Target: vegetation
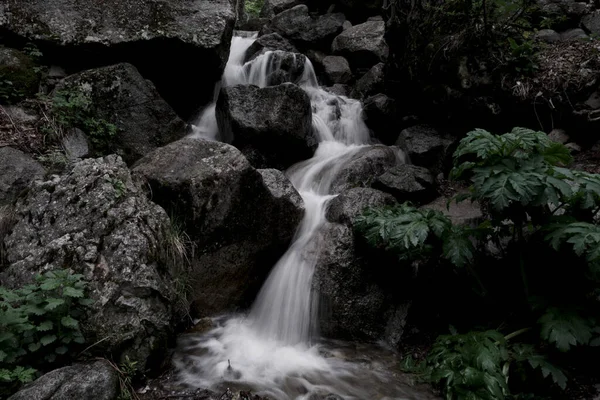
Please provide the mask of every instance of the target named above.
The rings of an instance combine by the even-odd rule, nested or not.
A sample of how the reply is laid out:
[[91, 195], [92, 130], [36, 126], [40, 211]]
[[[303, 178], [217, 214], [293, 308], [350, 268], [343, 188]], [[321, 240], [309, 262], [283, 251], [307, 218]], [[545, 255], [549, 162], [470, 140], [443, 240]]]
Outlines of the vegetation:
[[245, 12], [248, 14], [249, 18], [258, 18], [262, 9], [264, 2], [264, 0], [247, 0], [245, 3]]
[[68, 360], [74, 349], [86, 342], [80, 328], [79, 321], [91, 301], [85, 295], [86, 284], [81, 274], [73, 274], [67, 270], [57, 270], [48, 272], [41, 276], [36, 276], [35, 283], [15, 290], [0, 287], [0, 393], [5, 394], [13, 392], [22, 384], [35, 379], [38, 369], [44, 369], [56, 363]]
[[[470, 132], [460, 143], [454, 155], [453, 179], [467, 179], [471, 183], [468, 193], [456, 199], [478, 201], [487, 219], [477, 227], [456, 227], [439, 212], [418, 209], [406, 204], [392, 208], [368, 210], [355, 221], [355, 228], [372, 246], [396, 253], [401, 262], [426, 259], [438, 272], [452, 266], [459, 277], [470, 275], [480, 290], [473, 290], [484, 305], [501, 304], [499, 308], [483, 310], [483, 318], [473, 317], [470, 324], [461, 322], [467, 333], [439, 336], [423, 363], [415, 367], [408, 360], [404, 366], [420, 373], [422, 378], [435, 384], [448, 399], [511, 399], [533, 392], [534, 399], [549, 395], [537, 386], [519, 384], [534, 376], [549, 377], [557, 388], [566, 388], [568, 376], [554, 365], [567, 362], [568, 354], [577, 348], [600, 345], [599, 305], [597, 299], [600, 292], [600, 232], [597, 216], [600, 209], [600, 176], [564, 168], [572, 161], [568, 149], [549, 140], [545, 133], [517, 127], [509, 133], [498, 136], [480, 129]], [[502, 267], [494, 269], [489, 245], [499, 249]], [[472, 307], [473, 298], [466, 305], [464, 297], [456, 296], [450, 308]], [[506, 335], [498, 331], [498, 326], [515, 331]], [[458, 285], [453, 291], [463, 290]]]

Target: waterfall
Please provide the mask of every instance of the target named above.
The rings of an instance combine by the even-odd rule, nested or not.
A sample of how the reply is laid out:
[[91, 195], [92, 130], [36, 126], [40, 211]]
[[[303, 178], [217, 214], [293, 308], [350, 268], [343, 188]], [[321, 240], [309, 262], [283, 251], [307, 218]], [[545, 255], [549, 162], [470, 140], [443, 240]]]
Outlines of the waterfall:
[[[174, 361], [182, 381], [196, 387], [208, 387], [218, 390], [229, 387], [251, 388], [261, 394], [278, 400], [309, 399], [311, 393], [336, 393], [348, 398], [364, 399], [387, 398], [384, 392], [392, 393], [394, 398], [406, 392], [388, 377], [388, 373], [331, 357], [327, 358], [321, 354], [322, 344], [316, 343], [317, 325], [317, 302], [312, 289], [312, 280], [319, 252], [319, 233], [326, 221], [325, 214], [328, 201], [337, 195], [331, 191], [332, 184], [338, 173], [359, 150], [370, 142], [369, 132], [361, 117], [362, 108], [359, 101], [331, 94], [320, 88], [310, 61], [306, 58], [303, 72], [296, 83], [310, 96], [313, 112], [313, 129], [320, 142], [313, 157], [291, 167], [286, 174], [305, 202], [305, 214], [290, 247], [274, 267], [262, 288], [248, 316], [228, 317], [218, 321], [219, 325], [207, 334], [188, 338], [180, 344], [179, 355]], [[234, 37], [229, 61], [223, 76], [222, 85], [253, 84], [265, 87], [270, 74], [279, 66], [273, 60], [277, 52], [267, 52], [248, 63], [243, 63], [245, 50], [251, 45], [252, 39]], [[196, 125], [196, 135], [212, 139], [218, 138], [213, 104], [204, 110]], [[342, 350], [330, 350], [336, 354], [343, 354]]]

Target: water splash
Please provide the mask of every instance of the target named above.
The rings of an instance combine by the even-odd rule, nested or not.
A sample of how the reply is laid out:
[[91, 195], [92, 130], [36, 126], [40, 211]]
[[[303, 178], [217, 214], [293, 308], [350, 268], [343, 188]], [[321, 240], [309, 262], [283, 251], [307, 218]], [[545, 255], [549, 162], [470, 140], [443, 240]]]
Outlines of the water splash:
[[[317, 320], [317, 296], [313, 295], [312, 280], [320, 249], [319, 232], [326, 222], [325, 213], [327, 202], [337, 194], [331, 192], [332, 183], [340, 171], [370, 141], [369, 132], [361, 117], [362, 109], [359, 101], [331, 94], [320, 88], [312, 65], [307, 57], [302, 72], [296, 82], [310, 96], [313, 113], [313, 129], [319, 141], [319, 145], [313, 157], [293, 166], [287, 171], [287, 175], [304, 200], [305, 214], [290, 247], [274, 267], [258, 296], [248, 316], [230, 317], [219, 321], [219, 326], [203, 336], [193, 335], [183, 339], [174, 361], [182, 381], [194, 387], [207, 387], [218, 390], [228, 386], [251, 390], [278, 400], [312, 400], [311, 395], [335, 393], [347, 399], [432, 399], [411, 389], [395, 375], [376, 361], [366, 365], [347, 360], [343, 350], [318, 343]], [[264, 88], [269, 82], [269, 78], [281, 65], [273, 61], [282, 58], [277, 52], [267, 52], [242, 66], [243, 54], [250, 45], [248, 39], [234, 38], [228, 65], [224, 74], [222, 84], [255, 84]], [[213, 107], [206, 109], [199, 123], [200, 129], [213, 132], [214, 111]]]

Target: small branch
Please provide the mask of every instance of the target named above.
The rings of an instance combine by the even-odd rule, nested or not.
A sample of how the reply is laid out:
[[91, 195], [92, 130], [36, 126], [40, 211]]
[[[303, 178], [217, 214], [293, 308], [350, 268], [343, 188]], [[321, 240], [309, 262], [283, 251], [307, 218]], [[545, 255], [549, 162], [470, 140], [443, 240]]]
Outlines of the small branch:
[[8, 118], [12, 125], [16, 131], [17, 133], [21, 133], [21, 132], [16, 125], [14, 121], [10, 115], [5, 109], [4, 107], [0, 105], [0, 108], [2, 111]]

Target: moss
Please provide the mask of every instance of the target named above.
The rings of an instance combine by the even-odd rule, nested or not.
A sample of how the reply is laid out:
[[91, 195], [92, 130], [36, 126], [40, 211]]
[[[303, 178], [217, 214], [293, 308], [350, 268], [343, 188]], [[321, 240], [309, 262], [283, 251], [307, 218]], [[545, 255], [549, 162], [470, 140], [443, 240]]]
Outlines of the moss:
[[37, 70], [35, 62], [29, 57], [23, 53], [17, 50], [3, 47], [0, 47], [0, 100], [9, 103], [21, 100], [25, 98], [32, 97], [38, 92], [40, 76]]

